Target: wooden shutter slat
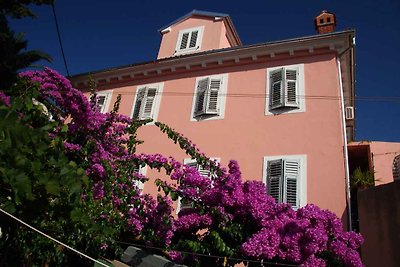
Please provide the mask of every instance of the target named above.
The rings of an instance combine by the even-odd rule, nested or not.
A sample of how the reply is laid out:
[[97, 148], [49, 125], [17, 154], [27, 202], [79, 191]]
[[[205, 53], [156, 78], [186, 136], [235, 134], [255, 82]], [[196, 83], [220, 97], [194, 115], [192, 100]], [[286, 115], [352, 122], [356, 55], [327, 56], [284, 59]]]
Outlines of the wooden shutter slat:
[[196, 47], [198, 34], [198, 33], [197, 29], [196, 31], [191, 32], [190, 42], [189, 44], [189, 48], [193, 48]]
[[148, 88], [146, 92], [143, 111], [141, 118], [143, 119], [147, 118], [151, 118], [153, 113], [153, 109], [155, 100], [156, 92], [157, 94], [157, 89], [155, 88]]
[[103, 112], [104, 112], [103, 108], [105, 104], [106, 100], [106, 95], [98, 95], [97, 98], [96, 107], [97, 105], [98, 111]]
[[186, 49], [187, 47], [189, 36], [189, 32], [185, 32], [187, 33], [183, 33], [181, 42], [180, 46], [180, 50]]
[[282, 202], [282, 190], [283, 168], [283, 161], [280, 159], [276, 160], [272, 160], [268, 161], [267, 166], [267, 190], [268, 194], [272, 196], [276, 201], [278, 203]]
[[298, 188], [297, 184], [299, 179], [300, 171], [300, 162], [296, 160], [284, 160], [284, 174], [285, 178], [284, 187], [284, 201], [289, 204], [294, 208], [298, 208], [299, 206], [299, 201]]
[[271, 72], [270, 77], [270, 110], [282, 107], [284, 105], [283, 96], [283, 68], [282, 68]]
[[298, 88], [298, 83], [297, 78], [298, 80], [298, 74], [296, 69], [286, 69], [285, 74], [285, 106], [290, 107], [298, 107], [299, 103], [297, 94]]
[[195, 116], [201, 115], [205, 113], [206, 111], [206, 103], [207, 99], [206, 98], [207, 89], [208, 89], [209, 78], [205, 78], [198, 81], [198, 83], [196, 93], [196, 99], [194, 115]]
[[[137, 188], [141, 190], [143, 190], [144, 184], [144, 183], [138, 180], [135, 180], [134, 183]], [[133, 172], [138, 172], [136, 173], [142, 174], [142, 170], [141, 172], [142, 169], [139, 165], [138, 167], [135, 167], [133, 168]]]
[[145, 95], [146, 91], [146, 88], [140, 88], [137, 93], [137, 95], [134, 109], [133, 114], [132, 116], [137, 119], [140, 119], [140, 115], [142, 108], [143, 99]]
[[211, 79], [210, 84], [207, 103], [208, 103], [206, 113], [209, 114], [218, 114], [219, 110], [219, 93], [221, 86], [222, 82], [221, 79]]

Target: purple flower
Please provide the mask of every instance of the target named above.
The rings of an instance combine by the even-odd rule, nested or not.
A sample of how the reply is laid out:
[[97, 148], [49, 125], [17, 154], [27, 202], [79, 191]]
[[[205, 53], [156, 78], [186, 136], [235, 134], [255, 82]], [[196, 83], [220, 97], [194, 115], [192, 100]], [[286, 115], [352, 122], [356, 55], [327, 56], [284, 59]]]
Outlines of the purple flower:
[[104, 186], [103, 182], [99, 181], [100, 182], [95, 183], [93, 187], [93, 198], [96, 200], [100, 199], [104, 197]]
[[2, 103], [8, 107], [10, 107], [10, 96], [5, 95], [5, 93], [1, 91], [0, 92], [0, 103]]
[[108, 247], [109, 246], [105, 243], [102, 243], [100, 246], [100, 250], [104, 250], [103, 251], [107, 249]]
[[182, 254], [181, 252], [175, 251], [174, 252], [173, 250], [168, 252], [168, 257], [173, 261], [179, 264], [183, 263], [183, 259], [184, 259]]

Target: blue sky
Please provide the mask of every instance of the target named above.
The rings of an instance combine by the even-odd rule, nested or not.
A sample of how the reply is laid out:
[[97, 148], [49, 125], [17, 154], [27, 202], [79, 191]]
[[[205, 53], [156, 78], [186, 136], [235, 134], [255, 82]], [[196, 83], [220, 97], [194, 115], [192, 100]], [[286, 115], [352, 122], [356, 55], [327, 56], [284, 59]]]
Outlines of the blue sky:
[[[356, 139], [360, 140], [400, 142], [400, 85], [398, 81], [400, 56], [399, 52], [400, 44], [400, 0], [330, 1], [276, 1], [256, 0], [238, 1], [216, 0], [188, 1], [174, 0], [170, 1], [104, 0], [58, 0], [55, 5], [63, 41], [63, 45], [70, 74], [74, 74], [152, 60], [156, 59], [161, 38], [157, 30], [194, 9], [225, 13], [230, 15], [244, 45], [312, 35], [316, 34], [312, 20], [322, 9], [335, 13], [338, 22], [336, 30], [356, 29], [356, 95], [361, 98], [356, 101]], [[42, 63], [66, 75], [53, 16], [50, 6], [32, 7], [39, 18], [12, 21], [11, 26], [14, 31], [24, 33], [29, 42], [29, 49], [39, 49], [53, 56], [53, 63]]]

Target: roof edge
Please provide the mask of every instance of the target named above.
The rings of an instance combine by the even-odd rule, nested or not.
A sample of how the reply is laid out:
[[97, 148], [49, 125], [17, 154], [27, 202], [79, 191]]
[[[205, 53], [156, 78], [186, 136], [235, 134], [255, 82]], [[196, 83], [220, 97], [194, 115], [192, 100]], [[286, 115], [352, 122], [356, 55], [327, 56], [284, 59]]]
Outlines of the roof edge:
[[221, 17], [226, 18], [224, 17], [229, 17], [229, 14], [216, 12], [213, 12], [198, 10], [195, 9], [190, 12], [177, 19], [166, 25], [158, 30], [160, 33], [165, 29], [187, 18], [193, 16], [191, 15], [196, 15], [212, 17]]
[[210, 54], [216, 54], [238, 50], [243, 50], [255, 48], [264, 46], [277, 45], [282, 45], [294, 42], [315, 40], [337, 36], [347, 34], [355, 35], [355, 29], [349, 29], [344, 31], [336, 32], [300, 37], [268, 42], [259, 43], [255, 44], [238, 46], [205, 51], [197, 53], [171, 57], [154, 60], [145, 61], [121, 66], [114, 67], [93, 71], [86, 72], [73, 75], [69, 76], [69, 78], [76, 78], [82, 76], [86, 76], [90, 74], [95, 74], [100, 73], [133, 67], [137, 66], [153, 64], [159, 62], [167, 61], [171, 61], [179, 59], [183, 59], [202, 56]]

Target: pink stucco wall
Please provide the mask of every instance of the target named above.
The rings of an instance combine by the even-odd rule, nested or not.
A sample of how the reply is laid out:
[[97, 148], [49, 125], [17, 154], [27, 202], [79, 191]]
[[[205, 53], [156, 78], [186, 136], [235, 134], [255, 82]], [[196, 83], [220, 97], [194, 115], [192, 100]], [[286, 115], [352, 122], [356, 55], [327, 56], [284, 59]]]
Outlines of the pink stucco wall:
[[[304, 63], [305, 96], [332, 96], [332, 99], [338, 99], [339, 92], [338, 72], [334, 52], [327, 52], [326, 54], [271, 61], [263, 63], [242, 65], [205, 71], [192, 72], [150, 80], [137, 80], [131, 84], [113, 89], [112, 104], [118, 93], [122, 94], [120, 113], [130, 115], [137, 86], [150, 83], [165, 82], [161, 99], [158, 120], [168, 124], [191, 139], [208, 156], [221, 158], [222, 165], [227, 166], [229, 160], [234, 159], [239, 162], [244, 179], [262, 181], [263, 163], [263, 156], [292, 155], [303, 154], [307, 156], [307, 175], [306, 179], [307, 203], [314, 203], [324, 209], [328, 209], [334, 212], [341, 218], [345, 212], [345, 176], [343, 154], [343, 139], [341, 125], [340, 104], [339, 100], [318, 99], [305, 97], [306, 111], [301, 113], [274, 115], [265, 115], [267, 68], [295, 64]], [[190, 120], [196, 78], [217, 73], [228, 73], [228, 85], [224, 119], [197, 122]], [[138, 148], [138, 152], [161, 153], [167, 156], [171, 155], [182, 162], [187, 156], [153, 125], [146, 125], [139, 130], [139, 138], [146, 142]], [[162, 176], [167, 179], [164, 175], [148, 169], [146, 174], [153, 180]], [[157, 193], [155, 186], [150, 182], [145, 185], [144, 191], [148, 193]], [[250, 97], [228, 97], [235, 94], [248, 94]], [[167, 95], [168, 92], [185, 93], [181, 95]]]
[[370, 146], [372, 159], [373, 168], [375, 173], [375, 185], [379, 185], [388, 183], [393, 182], [393, 172], [392, 170], [394, 157], [400, 154], [400, 143], [386, 142], [370, 142]]
[[204, 30], [202, 36], [201, 48], [195, 52], [205, 51], [214, 49], [230, 47], [229, 43], [226, 36], [226, 28], [223, 20], [214, 21], [214, 19], [209, 17], [204, 17], [194, 16], [177, 24], [172, 25], [170, 31], [163, 34], [157, 59], [164, 58], [174, 56], [178, 37], [179, 31], [196, 27], [204, 26]]

